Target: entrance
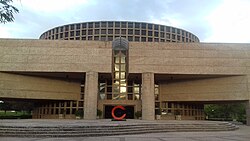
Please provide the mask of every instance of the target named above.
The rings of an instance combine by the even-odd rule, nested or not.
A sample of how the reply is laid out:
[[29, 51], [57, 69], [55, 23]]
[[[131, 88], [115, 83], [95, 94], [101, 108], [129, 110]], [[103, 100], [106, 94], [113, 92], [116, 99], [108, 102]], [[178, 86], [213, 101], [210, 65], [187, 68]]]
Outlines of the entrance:
[[[126, 113], [126, 117], [124, 118], [129, 119], [134, 119], [134, 106], [125, 106], [123, 107], [127, 110], [124, 111], [120, 109], [116, 109], [115, 111], [115, 115], [118, 117], [122, 116], [125, 112]], [[113, 118], [111, 113], [113, 108], [116, 107], [111, 105], [106, 105], [105, 107], [105, 111], [104, 118], [107, 119], [111, 119]]]

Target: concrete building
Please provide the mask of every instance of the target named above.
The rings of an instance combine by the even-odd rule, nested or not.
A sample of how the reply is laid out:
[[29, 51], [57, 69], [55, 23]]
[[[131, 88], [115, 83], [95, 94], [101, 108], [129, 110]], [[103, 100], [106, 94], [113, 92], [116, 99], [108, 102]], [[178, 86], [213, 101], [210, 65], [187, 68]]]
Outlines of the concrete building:
[[185, 30], [173, 27], [148, 23], [117, 21], [97, 21], [72, 24], [56, 27], [43, 33], [39, 39], [0, 39], [0, 99], [23, 99], [35, 101], [37, 105], [34, 109], [33, 114], [33, 118], [75, 118], [75, 113], [80, 110], [84, 111], [84, 119], [96, 119], [96, 111], [98, 109], [104, 112], [101, 118], [111, 118], [111, 111], [114, 106], [121, 105], [126, 108], [127, 118], [135, 118], [134, 115], [137, 111], [142, 111], [142, 119], [149, 120], [155, 120], [155, 115], [160, 114], [162, 120], [175, 119], [177, 115], [181, 115], [181, 119], [198, 120], [204, 120], [204, 104], [213, 103], [236, 102], [245, 102], [247, 106], [247, 120], [250, 125], [250, 44], [214, 43], [200, 43], [198, 37]]

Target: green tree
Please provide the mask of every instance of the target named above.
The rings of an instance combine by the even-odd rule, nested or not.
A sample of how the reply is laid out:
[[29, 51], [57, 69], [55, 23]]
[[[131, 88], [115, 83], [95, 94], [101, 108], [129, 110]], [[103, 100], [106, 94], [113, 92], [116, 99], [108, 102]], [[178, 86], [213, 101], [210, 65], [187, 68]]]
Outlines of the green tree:
[[19, 10], [15, 7], [10, 4], [14, 1], [12, 0], [0, 0], [0, 23], [4, 23], [4, 24], [8, 22], [13, 22], [15, 18], [14, 17], [14, 13], [19, 13]]
[[236, 103], [232, 104], [217, 104], [205, 105], [205, 107], [204, 109], [206, 114], [209, 118], [210, 119], [225, 119], [223, 120], [237, 119], [239, 121], [244, 120], [246, 114], [245, 105], [244, 103]]

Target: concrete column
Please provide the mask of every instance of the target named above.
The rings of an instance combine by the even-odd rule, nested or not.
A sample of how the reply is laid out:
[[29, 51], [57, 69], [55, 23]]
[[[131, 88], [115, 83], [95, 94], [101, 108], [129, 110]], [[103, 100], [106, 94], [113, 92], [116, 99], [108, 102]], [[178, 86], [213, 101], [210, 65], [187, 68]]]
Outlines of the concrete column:
[[250, 126], [250, 102], [249, 100], [246, 104], [246, 116], [247, 126]]
[[154, 120], [155, 118], [155, 108], [154, 91], [154, 73], [148, 72], [142, 74], [142, 120]]
[[98, 73], [96, 72], [86, 72], [85, 85], [84, 102], [84, 119], [91, 120], [96, 119], [97, 109], [97, 104], [98, 86]]

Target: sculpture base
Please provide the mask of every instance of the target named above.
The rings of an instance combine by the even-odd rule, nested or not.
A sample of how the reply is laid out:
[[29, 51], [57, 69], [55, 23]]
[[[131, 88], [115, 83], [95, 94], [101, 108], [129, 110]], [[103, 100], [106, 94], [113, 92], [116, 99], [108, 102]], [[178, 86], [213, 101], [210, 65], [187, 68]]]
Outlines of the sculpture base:
[[111, 119], [111, 121], [126, 121], [125, 117], [124, 119], [119, 120], [115, 119]]

